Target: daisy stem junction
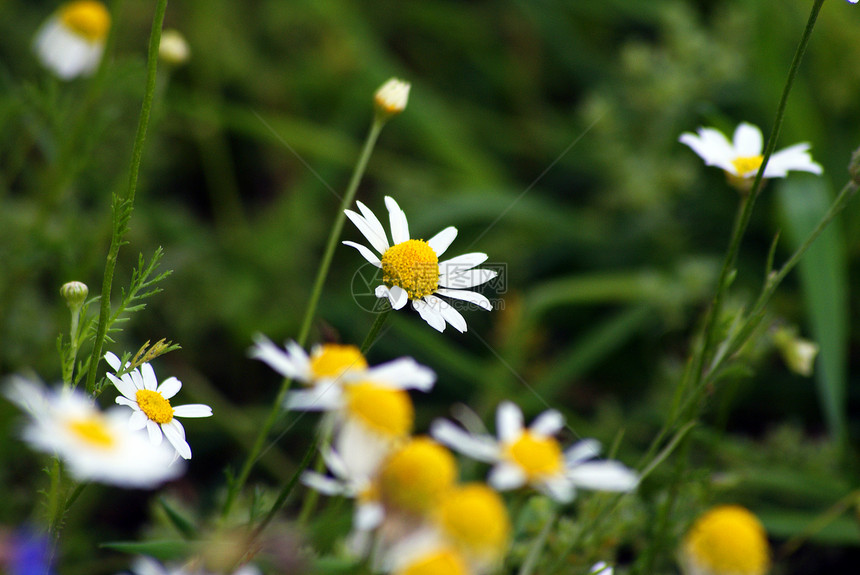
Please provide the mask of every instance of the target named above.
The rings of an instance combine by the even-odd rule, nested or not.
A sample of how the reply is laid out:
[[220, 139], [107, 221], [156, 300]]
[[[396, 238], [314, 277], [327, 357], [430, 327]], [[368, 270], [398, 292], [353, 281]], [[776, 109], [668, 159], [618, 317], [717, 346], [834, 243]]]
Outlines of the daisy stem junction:
[[120, 248], [125, 242], [123, 238], [128, 230], [128, 224], [134, 204], [143, 150], [152, 109], [156, 86], [158, 55], [167, 0], [157, 0], [153, 20], [148, 49], [146, 82], [133, 149], [126, 196], [122, 200], [114, 194], [113, 209], [113, 228], [111, 242], [106, 262], [101, 294], [99, 318], [87, 375], [86, 390], [91, 394], [95, 391], [96, 369], [101, 359], [103, 346], [110, 316], [110, 302], [113, 277]]
[[[343, 227], [346, 218], [345, 211], [352, 204], [379, 135], [388, 118], [378, 112], [375, 115], [346, 191], [341, 200], [316, 277], [296, 342], [303, 348], [306, 344], [319, 301]], [[269, 412], [239, 473], [230, 483], [222, 512], [222, 519], [228, 515], [237, 495], [243, 488], [253, 467], [260, 455], [270, 432], [282, 411], [282, 406], [291, 385], [291, 379], [285, 378]]]

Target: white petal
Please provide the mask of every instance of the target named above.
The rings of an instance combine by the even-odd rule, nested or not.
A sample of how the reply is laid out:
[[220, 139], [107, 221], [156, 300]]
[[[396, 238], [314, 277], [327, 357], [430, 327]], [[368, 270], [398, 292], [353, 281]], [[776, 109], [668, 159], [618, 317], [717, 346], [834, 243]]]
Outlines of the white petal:
[[814, 162], [808, 152], [809, 144], [805, 143], [801, 143], [782, 150], [773, 154], [769, 160], [765, 170], [765, 177], [769, 178], [786, 176], [788, 171], [802, 171], [809, 172], [820, 175], [823, 171], [822, 167], [818, 164]]
[[320, 493], [331, 496], [340, 495], [351, 495], [345, 485], [339, 481], [312, 471], [304, 471], [300, 477], [302, 483]]
[[121, 367], [121, 362], [120, 358], [111, 352], [106, 352], [104, 356], [105, 361], [109, 364], [114, 371], [119, 371]]
[[384, 201], [389, 212], [389, 216], [393, 243], [397, 245], [410, 239], [408, 224], [405, 214], [393, 198], [386, 196]]
[[408, 302], [408, 293], [402, 288], [398, 286], [392, 286], [389, 290], [388, 294], [389, 300], [393, 309], [396, 310], [402, 309]]
[[137, 402], [129, 399], [121, 395], [115, 398], [115, 402], [120, 405], [127, 406], [132, 408], [136, 410], [140, 410], [139, 409]]
[[163, 424], [162, 427], [164, 434], [182, 458], [187, 460], [191, 458], [192, 455], [190, 446], [185, 439], [185, 434], [184, 429], [180, 423], [175, 419], [168, 424]]
[[133, 384], [130, 379], [122, 378], [118, 378], [112, 374], [108, 373], [106, 375], [108, 378], [114, 385], [121, 394], [130, 400], [136, 400], [136, 394], [138, 390]]
[[352, 241], [342, 241], [343, 244], [354, 248], [358, 250], [361, 255], [370, 263], [377, 267], [381, 267], [381, 260], [369, 249], [367, 247]]
[[762, 154], [763, 142], [763, 138], [761, 130], [757, 127], [749, 123], [743, 122], [736, 129], [733, 138], [733, 145], [736, 157], [754, 157]]
[[202, 404], [185, 404], [187, 405], [175, 406], [173, 416], [178, 417], [199, 418], [212, 416], [212, 410], [210, 406]]
[[501, 442], [509, 442], [515, 440], [520, 437], [523, 431], [523, 414], [519, 407], [515, 404], [509, 401], [504, 401], [498, 406], [496, 416], [496, 433]]
[[554, 435], [564, 428], [564, 416], [556, 410], [550, 409], [537, 416], [529, 427], [530, 431], [537, 435], [546, 437]]
[[[294, 358], [277, 346], [262, 334], [258, 334], [254, 336], [255, 344], [249, 352], [250, 357], [261, 360], [283, 376], [291, 378], [300, 378], [307, 372], [298, 368]], [[304, 356], [305, 363], [307, 363], [307, 354], [300, 348], [298, 348]]]
[[480, 461], [489, 462], [497, 462], [499, 458], [499, 447], [495, 440], [489, 436], [472, 434], [445, 420], [437, 419], [431, 424], [430, 435], [439, 442], [467, 456]]
[[[380, 254], [384, 253], [389, 248], [388, 243], [381, 225], [377, 231], [364, 217], [350, 210], [344, 210], [346, 215], [358, 229], [371, 245]], [[377, 224], [379, 223], [377, 219]]]
[[636, 474], [622, 464], [616, 461], [605, 461], [585, 462], [568, 469], [565, 474], [574, 484], [580, 487], [593, 490], [626, 492], [635, 488], [639, 482]]
[[162, 395], [165, 399], [169, 399], [176, 395], [182, 386], [181, 382], [175, 377], [170, 377], [162, 382], [158, 387], [156, 391]]
[[148, 418], [142, 411], [136, 410], [131, 415], [129, 419], [128, 425], [130, 429], [135, 431], [140, 430], [147, 426]]
[[429, 368], [419, 364], [412, 358], [404, 357], [381, 364], [368, 369], [361, 375], [361, 379], [366, 379], [400, 389], [416, 389], [427, 392], [431, 389], [436, 379], [436, 374]]
[[467, 332], [467, 325], [465, 320], [461, 314], [446, 302], [434, 296], [425, 296], [424, 301], [430, 306], [438, 310], [446, 322], [450, 324], [461, 333]]
[[442, 256], [456, 237], [458, 232], [456, 228], [452, 226], [449, 226], [438, 233], [431, 238], [427, 242], [436, 254], [437, 258]]
[[360, 503], [356, 506], [353, 520], [355, 529], [359, 531], [367, 531], [375, 528], [380, 525], [384, 518], [384, 508], [380, 503], [374, 502]]
[[158, 445], [162, 442], [163, 434], [161, 429], [157, 423], [151, 420], [147, 419], [146, 424], [146, 429], [150, 440], [154, 445]]
[[480, 285], [489, 281], [497, 276], [497, 271], [486, 269], [472, 269], [456, 275], [440, 275], [439, 281], [439, 285], [444, 288], [465, 289]]
[[551, 498], [561, 503], [567, 503], [573, 500], [575, 495], [575, 486], [571, 481], [563, 476], [549, 478], [543, 481], [539, 487]]
[[440, 270], [440, 275], [445, 275], [449, 276], [461, 274], [485, 262], [488, 258], [487, 254], [478, 252], [474, 252], [465, 254], [440, 262], [439, 266]]
[[154, 370], [149, 363], [145, 363], [140, 366], [143, 379], [145, 389], [155, 391], [158, 386], [158, 382]]
[[703, 159], [706, 165], [711, 166], [717, 166], [728, 170], [732, 165], [732, 161], [736, 156], [733, 146], [722, 132], [712, 128], [699, 128], [698, 135], [690, 133], [685, 133], [680, 136], [679, 141], [688, 146], [698, 155]]
[[381, 250], [381, 253], [388, 249], [389, 245], [386, 233], [382, 224], [372, 211], [364, 204], [360, 201], [355, 201], [358, 207], [368, 224], [374, 232], [384, 240], [384, 244], [385, 250]]
[[444, 318], [438, 310], [429, 305], [424, 300], [413, 300], [412, 303], [413, 308], [418, 312], [422, 319], [439, 332], [443, 332], [446, 326], [446, 322]]
[[318, 385], [311, 389], [291, 391], [288, 393], [284, 403], [284, 407], [289, 410], [308, 411], [326, 411], [336, 409], [340, 407], [342, 403], [342, 390], [340, 386], [332, 383], [327, 383]]
[[443, 296], [472, 303], [488, 311], [492, 310], [492, 305], [489, 299], [482, 294], [466, 290], [453, 290], [439, 287], [435, 293]]
[[488, 476], [487, 481], [491, 486], [500, 491], [515, 489], [525, 485], [527, 481], [526, 473], [519, 467], [515, 465], [505, 462], [503, 462], [493, 467]]
[[597, 457], [600, 453], [601, 449], [600, 443], [596, 440], [592, 439], [586, 439], [577, 442], [566, 450], [564, 454], [566, 464], [569, 466]]

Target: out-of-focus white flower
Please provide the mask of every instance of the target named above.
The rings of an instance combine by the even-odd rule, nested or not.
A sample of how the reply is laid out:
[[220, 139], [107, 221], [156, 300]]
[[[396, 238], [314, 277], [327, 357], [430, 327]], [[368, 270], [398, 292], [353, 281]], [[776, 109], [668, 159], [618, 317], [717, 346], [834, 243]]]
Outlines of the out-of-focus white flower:
[[141, 433], [129, 429], [126, 416], [118, 408], [103, 412], [96, 407], [90, 398], [74, 390], [48, 391], [39, 384], [16, 377], [5, 389], [6, 396], [28, 413], [30, 419], [23, 431], [23, 438], [35, 449], [56, 455], [64, 461], [70, 473], [79, 481], [95, 481], [130, 488], [152, 488], [183, 473], [184, 465], [174, 461], [171, 448], [151, 444]]
[[436, 420], [431, 427], [431, 435], [442, 443], [475, 459], [495, 464], [488, 477], [488, 483], [498, 490], [515, 489], [529, 484], [559, 502], [569, 502], [575, 497], [575, 487], [596, 490], [625, 492], [634, 489], [638, 483], [637, 475], [618, 461], [594, 461], [600, 450], [596, 440], [581, 440], [564, 451], [554, 437], [564, 426], [563, 416], [555, 410], [548, 410], [539, 415], [528, 428], [524, 428], [522, 411], [512, 402], [502, 402], [497, 409], [497, 439], [489, 435], [470, 433], [446, 420]]
[[[159, 385], [153, 369], [149, 363], [144, 363], [138, 368], [134, 368], [118, 377], [108, 372], [107, 376], [121, 394], [116, 399], [116, 403], [129, 407], [133, 410], [128, 422], [129, 428], [135, 430], [146, 428], [151, 442], [158, 446], [165, 436], [179, 455], [186, 460], [191, 458], [191, 449], [185, 438], [185, 429], [176, 417], [200, 418], [212, 416], [212, 411], [209, 406], [202, 404], [190, 404], [172, 407], [169, 400], [177, 394], [183, 384], [176, 378], [171, 376]], [[123, 367], [121, 361], [115, 354], [108, 352], [104, 358], [117, 373]]]
[[409, 92], [411, 87], [410, 83], [395, 78], [391, 78], [380, 87], [375, 94], [374, 101], [378, 113], [385, 117], [389, 117], [400, 113], [405, 110], [408, 100]]
[[62, 79], [67, 80], [93, 74], [100, 63], [111, 22], [110, 14], [102, 3], [94, 0], [76, 0], [62, 5], [37, 31], [34, 42], [34, 49], [42, 64]]
[[[743, 191], [748, 191], [763, 161], [763, 138], [760, 128], [745, 122], [737, 126], [731, 143], [723, 133], [714, 128], [699, 128], [697, 134], [687, 132], [680, 136], [679, 141], [688, 146], [705, 161], [706, 165], [719, 167], [724, 170], [731, 184]], [[789, 171], [802, 171], [818, 174], [822, 173], [822, 167], [813, 161], [808, 151], [811, 146], [807, 143], [800, 143], [773, 153], [770, 157], [763, 175], [764, 178], [778, 178], [785, 177]]]
[[304, 383], [309, 389], [289, 392], [285, 405], [286, 409], [305, 410], [333, 410], [343, 405], [342, 389], [345, 382], [368, 381], [394, 389], [413, 389], [428, 392], [435, 382], [436, 376], [432, 370], [419, 364], [412, 358], [404, 357], [372, 367], [368, 366], [367, 362], [356, 345], [324, 344], [315, 346], [309, 355], [295, 342], [289, 340], [283, 350], [264, 336], [258, 334], [250, 353], [251, 357], [261, 360], [283, 376]]
[[601, 561], [592, 566], [589, 575], [613, 575], [614, 569], [609, 565], [605, 562]]
[[184, 36], [178, 30], [172, 29], [168, 29], [163, 31], [160, 42], [159, 49], [159, 55], [162, 60], [170, 65], [177, 66], [184, 64], [190, 58], [190, 49]]
[[770, 553], [765, 530], [757, 518], [749, 510], [737, 505], [721, 505], [713, 508], [705, 513], [696, 520], [684, 538], [678, 554], [684, 575], [764, 575], [770, 568]]
[[773, 339], [776, 346], [790, 370], [805, 377], [813, 375], [814, 363], [819, 351], [819, 346], [814, 342], [798, 336], [797, 330], [789, 327], [780, 327], [774, 334]]
[[467, 324], [462, 315], [440, 296], [468, 302], [486, 310], [492, 310], [491, 302], [483, 295], [468, 289], [483, 284], [497, 276], [497, 271], [474, 268], [487, 260], [485, 253], [469, 253], [440, 262], [439, 258], [446, 251], [457, 235], [457, 228], [447, 227], [428, 240], [411, 239], [406, 215], [392, 197], [384, 197], [388, 209], [393, 245], [389, 244], [385, 230], [375, 215], [360, 201], [356, 202], [361, 214], [350, 210], [344, 210], [347, 216], [381, 257], [362, 244], [350, 241], [342, 243], [356, 249], [368, 262], [382, 269], [384, 282], [375, 289], [375, 297], [388, 299], [393, 309], [400, 310], [411, 300], [412, 306], [429, 325], [440, 332], [449, 324], [462, 333], [467, 330]]
[[[132, 575], [210, 575], [210, 572], [205, 570], [194, 562], [179, 566], [165, 566], [156, 560], [146, 556], [138, 556], [133, 562], [131, 567], [132, 571]], [[262, 572], [255, 566], [251, 564], [246, 564], [233, 571], [231, 575], [262, 575]]]

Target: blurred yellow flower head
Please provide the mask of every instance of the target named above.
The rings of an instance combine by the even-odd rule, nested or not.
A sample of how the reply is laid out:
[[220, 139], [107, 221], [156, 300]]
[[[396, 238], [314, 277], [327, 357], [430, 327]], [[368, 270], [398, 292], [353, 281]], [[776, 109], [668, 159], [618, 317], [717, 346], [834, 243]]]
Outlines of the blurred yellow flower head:
[[698, 518], [685, 536], [680, 553], [681, 564], [685, 575], [763, 575], [769, 570], [770, 564], [769, 548], [764, 528], [756, 517], [749, 510], [737, 505], [722, 505], [713, 508]]

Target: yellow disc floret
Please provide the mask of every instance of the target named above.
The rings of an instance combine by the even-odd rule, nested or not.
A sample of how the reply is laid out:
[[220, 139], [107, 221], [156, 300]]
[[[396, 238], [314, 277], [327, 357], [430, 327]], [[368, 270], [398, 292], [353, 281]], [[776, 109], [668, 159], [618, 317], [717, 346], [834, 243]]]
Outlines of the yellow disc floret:
[[410, 239], [386, 250], [381, 259], [383, 274], [383, 281], [388, 287], [399, 286], [407, 292], [409, 299], [420, 299], [425, 296], [433, 294], [438, 288], [439, 273], [438, 256], [426, 241]]
[[352, 345], [330, 344], [325, 344], [314, 350], [310, 360], [310, 369], [314, 378], [336, 378], [342, 375], [346, 370], [361, 370], [366, 369], [368, 365], [358, 347]]
[[70, 433], [78, 439], [91, 446], [102, 449], [108, 449], [114, 446], [115, 441], [104, 421], [99, 416], [98, 418], [82, 419], [74, 419], [67, 422], [66, 427]]
[[735, 505], [725, 505], [713, 508], [697, 519], [684, 539], [683, 548], [684, 559], [698, 572], [704, 572], [716, 575], [763, 575], [770, 568], [769, 549], [764, 528], [755, 516], [743, 507]]
[[519, 438], [505, 446], [504, 450], [507, 458], [525, 471], [530, 480], [556, 474], [563, 470], [563, 455], [560, 445], [554, 438], [535, 435], [526, 430]]
[[414, 418], [414, 408], [408, 393], [402, 390], [384, 387], [368, 382], [359, 382], [345, 386], [344, 390], [346, 397], [347, 409], [350, 415], [358, 419], [372, 430], [388, 437], [404, 437], [410, 433]]
[[483, 560], [495, 561], [505, 554], [510, 533], [510, 523], [506, 507], [497, 492], [480, 483], [473, 483], [458, 487], [445, 494], [438, 507], [438, 521], [443, 531], [457, 548], [461, 549], [468, 556], [474, 556]]
[[151, 420], [157, 423], [162, 424], [170, 423], [173, 418], [173, 410], [168, 399], [164, 398], [161, 394], [155, 391], [145, 389], [136, 391], [136, 401], [142, 412]]
[[455, 459], [445, 447], [426, 437], [416, 437], [392, 454], [383, 464], [379, 477], [380, 494], [386, 504], [399, 510], [415, 514], [422, 515], [436, 506], [441, 496], [453, 486], [457, 473]]
[[454, 550], [443, 549], [420, 557], [395, 572], [395, 575], [466, 575], [470, 572], [464, 560]]
[[743, 177], [754, 174], [759, 170], [763, 161], [763, 156], [757, 155], [758, 156], [743, 157], [739, 157], [732, 160], [732, 164], [736, 171], [738, 176]]
[[80, 0], [68, 3], [61, 8], [59, 14], [60, 20], [64, 26], [90, 42], [100, 42], [105, 40], [109, 29], [111, 20], [110, 15], [102, 3], [92, 0]]

